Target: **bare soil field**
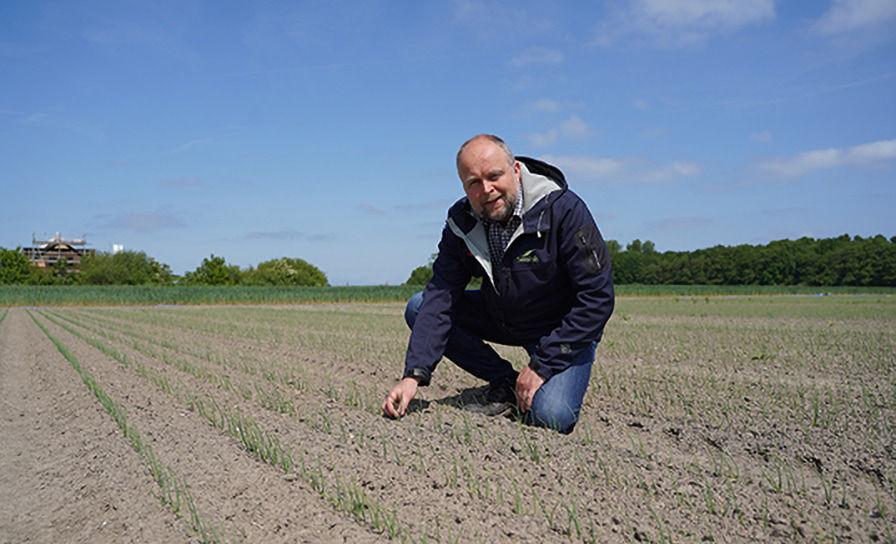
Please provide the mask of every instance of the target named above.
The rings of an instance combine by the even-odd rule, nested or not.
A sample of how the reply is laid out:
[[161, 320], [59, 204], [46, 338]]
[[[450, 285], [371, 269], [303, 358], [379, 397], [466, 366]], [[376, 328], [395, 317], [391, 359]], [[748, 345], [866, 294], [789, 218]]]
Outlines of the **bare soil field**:
[[[825, 297], [786, 296], [621, 298], [600, 345], [580, 424], [570, 436], [528, 427], [509, 417], [490, 418], [462, 409], [484, 386], [445, 359], [404, 420], [383, 419], [379, 403], [401, 372], [408, 335], [401, 304], [351, 304], [0, 309], [0, 542], [495, 542], [896, 541], [896, 297], [885, 295], [841, 295]], [[523, 349], [497, 346], [518, 367], [526, 363]]]

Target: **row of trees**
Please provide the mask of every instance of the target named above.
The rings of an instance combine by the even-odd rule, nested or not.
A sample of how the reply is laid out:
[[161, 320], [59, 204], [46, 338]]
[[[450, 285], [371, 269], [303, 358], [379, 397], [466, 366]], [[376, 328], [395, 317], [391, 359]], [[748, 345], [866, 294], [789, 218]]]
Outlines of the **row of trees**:
[[[881, 235], [865, 238], [845, 234], [836, 238], [816, 239], [805, 237], [795, 240], [781, 240], [762, 245], [717, 246], [693, 251], [674, 251], [658, 252], [653, 242], [634, 240], [623, 249], [620, 243], [609, 239], [607, 245], [612, 262], [614, 282], [621, 284], [743, 285], [879, 286], [896, 287], [896, 236], [888, 239]], [[414, 269], [406, 283], [420, 285], [428, 282], [432, 274], [432, 258], [428, 264]]]
[[241, 268], [227, 263], [223, 257], [212, 255], [204, 260], [194, 271], [188, 272], [182, 277], [173, 274], [169, 266], [159, 262], [142, 252], [126, 251], [113, 254], [105, 253], [83, 256], [79, 272], [69, 273], [64, 261], [51, 268], [37, 268], [20, 251], [0, 248], [0, 284], [49, 285], [171, 285], [175, 284], [198, 285], [238, 285], [309, 286], [329, 286], [327, 277], [321, 270], [302, 259], [285, 257], [262, 262], [256, 267]]

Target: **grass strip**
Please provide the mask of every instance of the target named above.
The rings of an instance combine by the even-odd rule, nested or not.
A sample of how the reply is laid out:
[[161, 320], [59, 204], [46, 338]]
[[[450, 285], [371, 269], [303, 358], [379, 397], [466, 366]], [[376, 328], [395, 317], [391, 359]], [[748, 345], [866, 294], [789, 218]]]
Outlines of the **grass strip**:
[[125, 412], [103, 389], [92, 375], [82, 367], [77, 358], [29, 311], [29, 316], [55, 346], [78, 374], [87, 388], [92, 392], [105, 411], [111, 416], [133, 448], [140, 456], [149, 469], [151, 475], [161, 490], [161, 501], [179, 517], [187, 513], [191, 529], [200, 537], [202, 542], [214, 543], [222, 541], [217, 531], [204, 521], [197, 508], [186, 481], [164, 465], [149, 445], [143, 439], [133, 424], [129, 423]]
[[[213, 304], [275, 304], [377, 302], [405, 302], [414, 293], [423, 289], [423, 285], [311, 287], [237, 286], [45, 286], [1, 285], [0, 290], [0, 306], [152, 305]], [[888, 287], [737, 285], [651, 285], [630, 284], [615, 286], [616, 294], [622, 296], [688, 296], [798, 294], [803, 295], [830, 294], [896, 294], [896, 289]]]
[[28, 305], [33, 306], [122, 305], [233, 304], [277, 304], [405, 301], [423, 286], [365, 286], [309, 287], [235, 286], [38, 286], [4, 285], [0, 287], [0, 306]]
[[3, 309], [2, 313], [0, 313], [0, 323], [2, 323], [8, 313], [8, 309]]

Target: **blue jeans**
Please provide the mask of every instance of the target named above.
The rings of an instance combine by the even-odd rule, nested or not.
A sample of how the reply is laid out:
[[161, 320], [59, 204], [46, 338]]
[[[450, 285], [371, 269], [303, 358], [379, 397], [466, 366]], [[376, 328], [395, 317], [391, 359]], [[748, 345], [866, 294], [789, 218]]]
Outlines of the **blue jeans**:
[[[502, 358], [484, 340], [510, 345], [521, 345], [530, 355], [535, 348], [535, 344], [522, 345], [497, 332], [486, 311], [478, 291], [466, 291], [455, 309], [454, 325], [450, 332], [444, 355], [461, 368], [480, 379], [496, 384], [516, 379], [517, 373], [509, 362]], [[541, 386], [534, 396], [531, 409], [526, 415], [527, 423], [556, 430], [562, 433], [571, 433], [578, 420], [585, 393], [588, 386], [597, 343], [593, 341], [589, 346], [579, 351], [570, 367], [555, 375]], [[408, 326], [412, 329], [423, 300], [423, 292], [418, 292], [411, 297], [407, 304], [405, 316]]]

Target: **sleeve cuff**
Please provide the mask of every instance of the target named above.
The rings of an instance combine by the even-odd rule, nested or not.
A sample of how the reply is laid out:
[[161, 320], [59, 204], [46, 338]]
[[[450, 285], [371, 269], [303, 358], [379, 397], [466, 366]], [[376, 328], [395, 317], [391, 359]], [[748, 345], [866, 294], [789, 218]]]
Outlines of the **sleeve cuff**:
[[554, 375], [551, 368], [541, 363], [536, 359], [533, 356], [530, 361], [528, 366], [546, 382]]
[[421, 368], [412, 368], [406, 370], [402, 378], [411, 377], [417, 379], [419, 386], [429, 386], [431, 377], [431, 372]]

